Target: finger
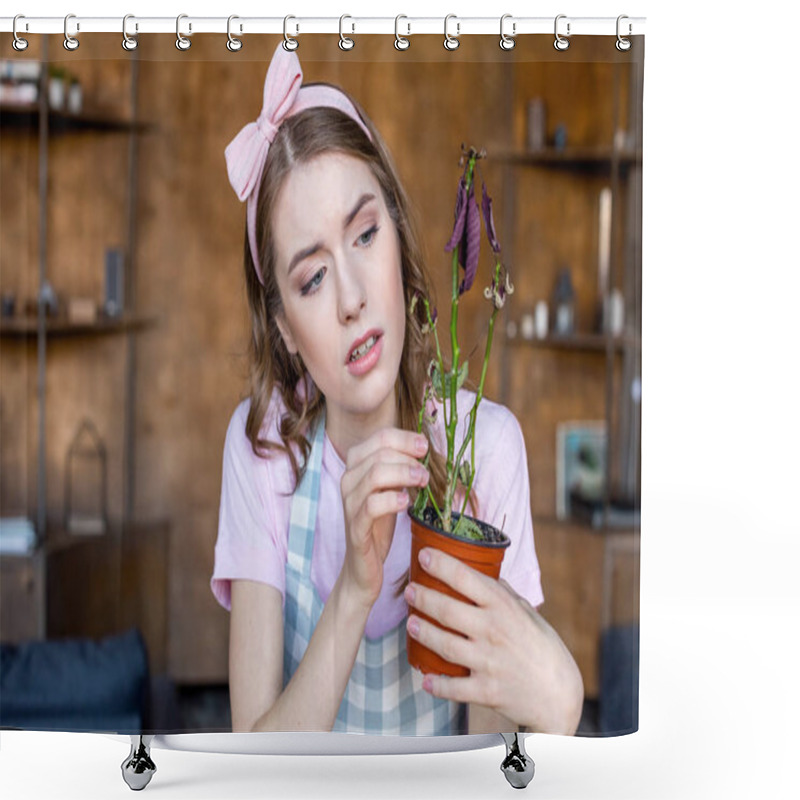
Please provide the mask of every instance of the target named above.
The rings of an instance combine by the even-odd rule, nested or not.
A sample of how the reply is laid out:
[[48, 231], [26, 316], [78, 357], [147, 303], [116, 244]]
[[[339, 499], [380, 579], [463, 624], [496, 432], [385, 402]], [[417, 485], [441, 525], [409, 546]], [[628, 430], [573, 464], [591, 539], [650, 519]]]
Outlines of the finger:
[[[383, 446], [371, 451], [358, 460], [348, 453], [347, 466], [341, 482], [342, 495], [352, 492], [358, 484], [362, 482], [369, 473], [382, 463], [406, 464], [409, 468], [420, 467], [424, 469], [416, 457], [390, 446]], [[411, 478], [411, 485], [417, 485], [417, 478]]]
[[483, 609], [461, 601], [435, 590], [412, 582], [405, 589], [405, 598], [410, 607], [423, 613], [444, 626], [473, 639], [480, 638], [485, 625]]
[[385, 428], [369, 437], [365, 441], [353, 446], [348, 450], [346, 464], [347, 468], [350, 469], [362, 462], [378, 451], [384, 449], [390, 449], [414, 458], [421, 458], [428, 450], [428, 439], [423, 435], [397, 428]]
[[424, 690], [433, 695], [440, 698], [460, 703], [474, 703], [485, 704], [480, 679], [471, 675], [467, 677], [453, 677], [444, 675], [426, 674], [423, 678], [422, 685]]
[[343, 477], [342, 490], [346, 509], [352, 514], [358, 513], [370, 495], [377, 491], [392, 489], [399, 491], [407, 487], [423, 486], [428, 482], [429, 474], [422, 466], [413, 460], [403, 463], [375, 460], [363, 474], [360, 480], [354, 485], [346, 487]]
[[419, 554], [419, 561], [424, 570], [444, 583], [455, 589], [458, 593], [471, 600], [478, 606], [485, 607], [490, 605], [500, 589], [496, 580], [487, 576], [468, 566], [457, 559], [441, 551], [431, 548], [423, 548]]
[[458, 634], [446, 631], [412, 613], [407, 620], [407, 630], [410, 636], [449, 662], [474, 670], [481, 666], [478, 662], [479, 657], [475, 643]]
[[377, 519], [390, 514], [395, 514], [408, 507], [410, 500], [409, 494], [405, 491], [397, 491], [391, 490], [383, 492], [375, 492], [369, 495], [364, 503], [356, 513], [350, 531], [351, 537], [356, 544], [363, 543], [367, 538], [368, 533]]

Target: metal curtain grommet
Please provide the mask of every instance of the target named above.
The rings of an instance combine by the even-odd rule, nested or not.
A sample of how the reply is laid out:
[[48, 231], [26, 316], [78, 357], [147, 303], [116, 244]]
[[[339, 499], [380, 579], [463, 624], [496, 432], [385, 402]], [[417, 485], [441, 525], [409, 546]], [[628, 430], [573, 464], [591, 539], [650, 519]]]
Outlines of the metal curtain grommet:
[[[410, 46], [410, 39], [399, 36], [399, 19], [407, 19], [407, 15], [398, 15], [395, 19], [395, 40], [394, 45], [397, 50], [402, 51], [407, 50]], [[408, 26], [409, 30], [408, 33], [410, 36], [410, 23]]]
[[[180, 27], [181, 19], [188, 18], [188, 14], [179, 14], [176, 20], [176, 33], [177, 37], [176, 42], [176, 48], [182, 51], [188, 50], [191, 45], [191, 40], [181, 34]], [[189, 31], [191, 34], [191, 23], [189, 23]]]
[[[621, 36], [620, 31], [620, 24], [623, 19], [629, 19], [627, 15], [620, 15], [617, 19], [616, 30], [617, 40], [615, 45], [618, 50], [624, 52], [629, 50], [631, 46], [630, 40]], [[628, 35], [631, 35], [632, 27], [630, 23], [628, 23]]]
[[[344, 36], [343, 31], [343, 23], [345, 19], [353, 19], [350, 15], [345, 14], [340, 17], [339, 28], [339, 33], [340, 39], [338, 44], [341, 50], [348, 51], [353, 48], [355, 43], [353, 39]], [[353, 33], [355, 30], [355, 26], [353, 23]]]
[[[127, 51], [131, 51], [136, 49], [138, 45], [138, 40], [135, 35], [132, 37], [127, 34], [127, 23], [128, 19], [135, 19], [134, 15], [130, 14], [126, 14], [123, 19], [122, 28], [123, 39], [121, 45]], [[138, 30], [138, 24], [136, 24], [134, 29]]]
[[[555, 37], [554, 46], [556, 50], [563, 51], [568, 49], [570, 44], [569, 39], [561, 36], [558, 30], [558, 24], [560, 19], [566, 19], [566, 15], [562, 14], [558, 14], [555, 19], [554, 29]], [[570, 23], [567, 21], [567, 29], [566, 33], [568, 38], [570, 36]]]
[[12, 46], [17, 51], [24, 51], [28, 46], [28, 41], [25, 39], [18, 36], [17, 31], [17, 21], [20, 19], [25, 19], [24, 15], [19, 14], [14, 16], [12, 25], [13, 39]]
[[505, 14], [501, 17], [500, 24], [500, 38], [499, 45], [501, 49], [506, 51], [511, 50], [515, 47], [515, 39], [513, 38], [516, 34], [516, 23], [512, 21], [512, 33], [510, 37], [504, 33], [504, 23], [507, 18], [512, 18], [513, 15], [509, 14]]
[[[243, 46], [241, 39], [234, 37], [231, 32], [231, 22], [235, 19], [239, 19], [239, 17], [235, 15], [228, 16], [227, 29], [227, 37], [228, 39], [226, 45], [227, 49], [231, 52], [238, 52]], [[241, 31], [241, 25], [240, 27], [240, 33]]]
[[448, 33], [448, 23], [451, 18], [457, 18], [457, 15], [453, 14], [449, 14], [445, 17], [444, 26], [444, 32], [445, 38], [443, 43], [445, 48], [450, 51], [456, 50], [459, 47], [460, 43], [459, 39], [457, 38], [460, 32], [460, 22], [457, 21], [456, 26], [456, 36], [454, 37]]
[[[287, 28], [288, 20], [297, 18], [291, 15], [287, 15], [284, 19], [284, 30], [283, 28], [284, 40], [283, 45], [284, 49], [290, 52], [295, 51], [299, 46], [299, 40], [288, 35]], [[299, 25], [298, 27], [298, 33], [299, 31]]]
[[[63, 45], [66, 50], [73, 51], [79, 47], [79, 43], [78, 39], [69, 35], [68, 30], [68, 23], [70, 18], [76, 18], [76, 14], [68, 14], [65, 16], [64, 27], [64, 40]], [[76, 23], [76, 31], [79, 31], [79, 23]]]

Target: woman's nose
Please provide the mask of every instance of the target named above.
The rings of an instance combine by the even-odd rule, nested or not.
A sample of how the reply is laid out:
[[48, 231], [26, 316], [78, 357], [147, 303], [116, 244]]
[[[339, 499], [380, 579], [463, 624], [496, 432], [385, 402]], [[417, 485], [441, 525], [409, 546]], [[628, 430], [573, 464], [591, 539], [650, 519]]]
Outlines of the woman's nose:
[[359, 273], [357, 265], [344, 264], [339, 271], [339, 312], [341, 321], [345, 322], [358, 316], [366, 305], [366, 289], [362, 277]]

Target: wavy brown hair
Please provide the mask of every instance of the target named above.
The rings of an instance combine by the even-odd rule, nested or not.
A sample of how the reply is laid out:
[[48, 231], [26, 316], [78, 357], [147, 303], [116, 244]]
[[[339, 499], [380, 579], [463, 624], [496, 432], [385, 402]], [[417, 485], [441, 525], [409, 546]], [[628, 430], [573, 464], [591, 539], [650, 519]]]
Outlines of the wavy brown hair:
[[[252, 320], [250, 351], [250, 406], [245, 429], [255, 455], [267, 458], [272, 450], [288, 454], [297, 487], [306, 469], [312, 443], [306, 438], [324, 410], [325, 397], [315, 389], [299, 354], [289, 354], [275, 321], [283, 308], [276, 276], [272, 222], [277, 198], [284, 181], [293, 168], [329, 151], [361, 159], [371, 170], [380, 185], [387, 210], [396, 227], [399, 238], [406, 310], [416, 292], [426, 297], [435, 305], [434, 290], [423, 260], [416, 220], [386, 145], [360, 105], [350, 98], [372, 137], [372, 142], [356, 121], [338, 109], [314, 106], [283, 121], [269, 150], [257, 200], [256, 239], [264, 285], [260, 283], [253, 264], [246, 229], [244, 240], [244, 260], [247, 294]], [[400, 429], [416, 431], [430, 363], [436, 355], [431, 335], [421, 333], [425, 312], [423, 303], [418, 303], [408, 321], [395, 392]], [[428, 422], [423, 422], [423, 432], [429, 440], [429, 485], [435, 498], [443, 498], [446, 485], [446, 459], [435, 449]], [[281, 443], [261, 439], [263, 425], [273, 391], [279, 391], [286, 410], [278, 425]], [[301, 378], [313, 389], [299, 398], [295, 389]], [[478, 506], [474, 491], [469, 494], [473, 514]], [[297, 460], [300, 452], [304, 463]]]

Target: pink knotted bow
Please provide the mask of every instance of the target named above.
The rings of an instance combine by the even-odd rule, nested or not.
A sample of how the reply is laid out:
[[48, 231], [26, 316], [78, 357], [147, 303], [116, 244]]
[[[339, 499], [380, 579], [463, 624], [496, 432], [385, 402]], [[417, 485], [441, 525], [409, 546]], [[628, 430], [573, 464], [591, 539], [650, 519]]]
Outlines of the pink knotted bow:
[[286, 51], [280, 43], [277, 47], [268, 69], [264, 86], [263, 107], [256, 121], [247, 123], [226, 148], [225, 153], [229, 180], [240, 201], [247, 201], [247, 226], [250, 249], [259, 281], [264, 284], [256, 243], [256, 206], [261, 179], [270, 147], [282, 122], [287, 118], [309, 108], [323, 106], [337, 108], [358, 122], [370, 139], [371, 135], [352, 103], [341, 91], [331, 86], [302, 86], [302, 70], [296, 53]]

